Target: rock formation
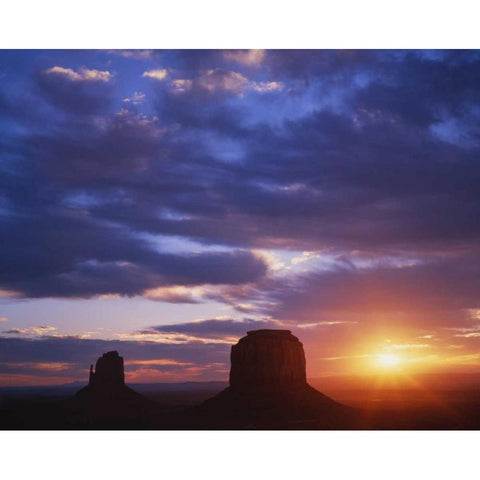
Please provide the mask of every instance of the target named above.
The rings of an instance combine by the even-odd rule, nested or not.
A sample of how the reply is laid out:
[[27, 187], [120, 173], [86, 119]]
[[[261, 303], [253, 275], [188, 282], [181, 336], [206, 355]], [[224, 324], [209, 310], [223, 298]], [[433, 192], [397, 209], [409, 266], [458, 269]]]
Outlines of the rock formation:
[[104, 354], [97, 360], [94, 373], [92, 364], [90, 367], [89, 386], [101, 390], [107, 390], [118, 389], [125, 385], [124, 372], [124, 366], [123, 357], [120, 357], [117, 351], [111, 351]]
[[306, 384], [306, 367], [305, 356], [302, 343], [288, 330], [263, 330], [247, 331], [247, 336], [242, 338], [236, 345], [232, 346], [231, 357], [230, 386], [237, 390], [264, 389], [284, 389]]
[[116, 351], [111, 351], [104, 354], [97, 360], [94, 372], [93, 365], [90, 366], [89, 383], [86, 387], [77, 392], [76, 397], [81, 409], [87, 417], [87, 421], [102, 425], [114, 424], [118, 426], [126, 426], [133, 421], [137, 422], [147, 414], [150, 403], [146, 398], [125, 385], [124, 366], [123, 357]]
[[226, 389], [207, 401], [197, 410], [195, 422], [199, 428], [258, 428], [262, 429], [341, 428], [352, 428], [354, 415], [353, 410], [336, 402], [308, 385], [306, 378], [306, 361], [302, 343], [287, 330], [257, 330], [247, 332], [247, 336], [241, 338], [237, 344], [232, 346], [231, 357], [230, 386]]

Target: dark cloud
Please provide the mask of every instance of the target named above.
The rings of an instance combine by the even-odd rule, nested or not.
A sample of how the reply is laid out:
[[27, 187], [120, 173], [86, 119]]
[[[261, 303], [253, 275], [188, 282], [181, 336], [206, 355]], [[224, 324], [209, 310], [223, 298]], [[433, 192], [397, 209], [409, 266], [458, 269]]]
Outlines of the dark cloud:
[[161, 145], [158, 140], [160, 134], [159, 127], [153, 118], [124, 109], [110, 117], [102, 117], [96, 120], [77, 118], [58, 132], [30, 137], [29, 146], [38, 166], [49, 180], [73, 187], [92, 186], [98, 185], [105, 188], [107, 195], [111, 189], [117, 186], [125, 186], [127, 179], [139, 175], [150, 169], [155, 154], [161, 155]]
[[209, 339], [240, 337], [244, 336], [248, 330], [275, 328], [279, 328], [279, 322], [267, 320], [263, 320], [245, 319], [241, 321], [226, 318], [228, 319], [207, 319], [199, 321], [165, 325], [153, 326], [141, 332], [147, 334], [164, 333], [185, 335], [198, 338]]
[[88, 366], [106, 351], [117, 350], [128, 360], [146, 360], [154, 358], [172, 358], [179, 361], [190, 362], [197, 360], [201, 362], [214, 361], [224, 361], [224, 355], [228, 353], [230, 346], [223, 344], [207, 344], [199, 342], [191, 342], [187, 344], [171, 344], [158, 342], [138, 341], [124, 341], [89, 339], [85, 339], [73, 337], [48, 337], [40, 339], [10, 338], [0, 337], [1, 351], [0, 358], [2, 363], [15, 362], [29, 362], [33, 361], [44, 362], [66, 362], [84, 364]]
[[211, 49], [192, 50], [188, 49], [182, 50], [160, 50], [156, 51], [161, 60], [161, 65], [167, 65], [178, 71], [198, 73], [203, 70], [221, 66], [225, 64], [223, 57], [223, 50]]
[[[80, 115], [100, 113], [109, 107], [113, 99], [114, 90], [111, 81], [97, 80], [95, 76], [100, 74], [110, 72], [100, 72], [96, 70], [90, 70], [91, 80], [88, 77], [88, 70], [79, 70], [78, 72], [72, 69], [68, 69], [61, 67], [55, 66], [50, 69], [39, 72], [36, 77], [36, 82], [38, 87], [46, 99], [54, 106], [68, 113]], [[53, 69], [61, 69], [59, 72]]]
[[216, 252], [176, 254], [158, 253], [146, 242], [122, 229], [100, 225], [78, 212], [65, 210], [44, 218], [33, 216], [21, 219], [7, 219], [2, 225], [2, 231], [8, 232], [8, 242], [0, 255], [3, 267], [0, 276], [2, 287], [30, 297], [88, 297], [100, 294], [138, 295], [148, 289], [166, 285], [238, 284], [254, 281], [266, 273], [266, 265], [262, 259], [246, 251]]
[[[6, 239], [2, 263], [1, 287], [18, 290], [28, 296], [89, 296], [102, 293], [139, 294], [149, 288], [177, 283], [187, 285], [255, 282], [267, 271], [264, 263], [244, 248], [272, 248], [322, 250], [335, 254], [365, 253], [421, 259], [432, 252], [445, 255], [454, 269], [458, 250], [477, 259], [480, 231], [476, 220], [480, 214], [477, 187], [480, 182], [478, 127], [480, 62], [478, 52], [304, 51], [268, 51], [255, 69], [217, 51], [160, 52], [151, 66], [171, 69], [167, 82], [150, 81], [149, 114], [132, 109], [112, 114], [103, 100], [110, 102], [122, 73], [113, 81], [72, 81], [67, 74], [51, 75], [39, 72], [37, 95], [64, 111], [2, 141], [8, 151], [2, 161], [5, 220], [2, 224], [2, 237]], [[171, 255], [155, 249], [141, 238], [143, 234], [180, 236], [210, 245], [224, 245], [242, 250], [226, 253]], [[234, 70], [250, 81], [277, 81], [285, 83], [285, 90], [262, 98], [225, 88]], [[182, 79], [197, 79], [188, 91], [173, 93], [168, 81]], [[449, 121], [468, 127], [468, 143], [456, 137]], [[340, 289], [356, 273], [346, 272], [334, 286]], [[12, 115], [11, 104], [3, 97], [5, 116]], [[448, 268], [431, 275], [441, 279], [448, 275]], [[213, 96], [206, 86], [223, 93]], [[261, 109], [268, 109], [267, 117], [259, 115]]]
[[371, 50], [267, 50], [263, 66], [272, 74], [287, 78], [300, 79], [306, 82], [310, 82], [318, 78], [335, 81], [340, 81], [346, 77], [351, 80], [354, 74], [360, 72], [378, 69], [381, 64], [381, 53]]

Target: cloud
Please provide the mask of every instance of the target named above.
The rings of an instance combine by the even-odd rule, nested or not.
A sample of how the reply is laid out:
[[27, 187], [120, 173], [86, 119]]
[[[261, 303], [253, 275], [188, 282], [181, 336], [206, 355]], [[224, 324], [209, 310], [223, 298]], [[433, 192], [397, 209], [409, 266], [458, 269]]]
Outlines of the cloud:
[[174, 93], [185, 93], [190, 91], [203, 92], [211, 94], [222, 92], [230, 92], [236, 95], [243, 95], [246, 91], [251, 90], [259, 93], [276, 92], [283, 90], [284, 86], [281, 82], [273, 81], [262, 81], [258, 82], [250, 80], [242, 74], [234, 71], [217, 68], [203, 71], [201, 75], [193, 78], [178, 78], [171, 81], [170, 84], [171, 88]]
[[283, 90], [284, 86], [281, 82], [272, 81], [268, 82], [252, 82], [251, 87], [254, 91], [262, 93], [269, 92], [279, 91]]
[[335, 83], [346, 81], [352, 82], [351, 87], [355, 76], [359, 72], [374, 72], [378, 75], [387, 71], [398, 61], [395, 52], [389, 51], [384, 53], [373, 50], [318, 50], [268, 50], [262, 64], [265, 69], [275, 75], [290, 79], [300, 79], [312, 81], [319, 78], [327, 82], [332, 79]]
[[171, 83], [172, 91], [175, 93], [184, 93], [188, 91], [192, 88], [193, 84], [193, 80], [187, 79], [173, 79]]
[[153, 335], [173, 334], [186, 337], [192, 339], [200, 339], [204, 340], [213, 339], [220, 339], [224, 340], [228, 343], [236, 342], [238, 339], [246, 334], [248, 330], [281, 328], [282, 324], [280, 322], [271, 320], [263, 320], [245, 319], [240, 321], [229, 318], [216, 318], [212, 319], [204, 319], [178, 324], [174, 324], [155, 326], [150, 327], [142, 331], [143, 334]]
[[23, 328], [18, 328], [7, 330], [0, 333], [11, 335], [25, 335], [29, 336], [31, 335], [35, 336], [50, 335], [58, 329], [54, 326], [50, 326], [35, 326]]
[[50, 103], [60, 109], [75, 114], [95, 114], [103, 110], [108, 107], [112, 98], [114, 90], [113, 74], [108, 71], [104, 71], [82, 68], [76, 71], [72, 69], [58, 66], [54, 66], [46, 70], [39, 72], [35, 77], [36, 84], [44, 98]]
[[243, 313], [254, 313], [256, 310], [254, 306], [250, 304], [240, 303], [233, 305], [233, 308], [237, 311]]
[[1, 366], [3, 367], [0, 371], [3, 373], [11, 372], [20, 373], [25, 372], [25, 373], [38, 371], [51, 372], [53, 373], [63, 371], [70, 369], [73, 365], [67, 362], [46, 362], [42, 363], [32, 362], [6, 362]]
[[15, 328], [15, 329], [6, 330], [1, 333], [3, 333], [9, 335], [20, 335], [28, 333], [28, 329]]
[[247, 78], [239, 73], [231, 71], [224, 71], [216, 69], [218, 70], [207, 70], [198, 80], [198, 85], [202, 88], [210, 92], [213, 92], [217, 90], [224, 90], [238, 93], [244, 90], [248, 82]]
[[8, 321], [7, 317], [0, 317], [0, 322], [4, 322]]
[[[398, 263], [413, 262], [411, 270], [369, 273], [364, 278], [390, 298], [396, 293], [385, 285], [398, 285], [399, 298], [410, 299], [406, 272], [433, 269], [422, 278], [441, 289], [440, 281], [457, 293], [455, 285], [448, 281], [449, 268], [460, 278], [454, 263], [470, 277], [470, 263], [478, 262], [478, 186], [480, 179], [477, 143], [457, 137], [459, 125], [474, 140], [478, 125], [480, 63], [477, 52], [439, 52], [437, 56], [419, 52], [340, 51], [268, 51], [257, 69], [233, 71], [223, 52], [171, 51], [162, 54], [162, 66], [179, 76], [155, 87], [143, 104], [151, 113], [142, 115], [111, 88], [115, 82], [73, 81], [64, 73], [40, 74], [29, 94], [36, 101], [22, 104], [14, 101], [12, 91], [0, 98], [7, 125], [1, 146], [10, 160], [2, 167], [3, 211], [2, 234], [7, 240], [7, 252], [2, 257], [2, 288], [36, 296], [61, 295], [150, 294], [166, 301], [200, 301], [212, 292], [204, 284], [217, 285], [217, 298], [232, 300], [225, 292], [230, 281], [240, 298], [234, 304], [255, 304], [255, 287], [273, 302], [288, 285], [265, 283], [274, 266], [246, 252], [244, 269], [239, 251], [278, 250], [285, 252], [322, 252], [345, 260], [343, 272], [316, 271], [318, 259], [301, 265], [312, 273], [312, 282], [330, 291], [346, 282], [345, 291], [359, 303], [364, 293], [356, 289], [360, 272], [346, 271], [353, 256], [372, 263], [394, 258]], [[231, 251], [223, 256], [162, 255], [163, 242], [168, 236], [192, 243], [191, 250], [210, 248]], [[468, 281], [461, 279], [465, 286], [459, 310], [472, 304]], [[302, 289], [308, 291], [308, 280], [294, 279], [291, 284], [302, 299]], [[214, 279], [209, 266], [224, 264], [232, 271], [219, 273]], [[436, 298], [433, 294], [414, 304], [424, 306]], [[112, 113], [119, 102], [128, 107], [117, 114]], [[191, 285], [198, 288], [192, 295], [185, 290]], [[443, 258], [445, 268], [438, 267], [437, 258]], [[273, 94], [257, 94], [255, 87]], [[38, 108], [47, 100], [49, 108]], [[319, 295], [319, 304], [328, 300]]]
[[80, 186], [95, 179], [101, 182], [107, 178], [112, 182], [126, 174], [132, 174], [147, 169], [156, 149], [160, 148], [161, 137], [163, 132], [158, 123], [158, 118], [126, 109], [122, 109], [114, 115], [106, 117], [101, 117], [92, 122], [89, 118], [85, 120], [79, 120], [62, 134], [34, 136], [31, 140], [32, 154], [39, 156], [39, 168], [52, 179], [66, 183], [71, 182]]
[[255, 49], [249, 50], [235, 50], [227, 51], [223, 52], [223, 57], [227, 59], [247, 66], [255, 66], [259, 65], [263, 62], [266, 53], [265, 50]]
[[164, 287], [158, 287], [144, 292], [143, 296], [148, 299], [171, 303], [189, 303], [193, 304], [200, 303], [205, 290], [205, 286], [199, 287], [186, 287], [182, 285], [174, 285], [176, 286]]
[[124, 98], [123, 101], [125, 103], [129, 103], [133, 105], [138, 105], [144, 102], [147, 95], [141, 92], [134, 92], [134, 94], [130, 97]]
[[0, 337], [1, 350], [0, 355], [1, 363], [16, 362], [27, 362], [34, 361], [43, 363], [60, 362], [67, 362], [81, 365], [86, 371], [91, 363], [94, 363], [105, 351], [116, 350], [127, 360], [173, 359], [179, 362], [191, 363], [224, 361], [226, 356], [228, 357], [229, 347], [225, 345], [194, 342], [184, 345], [156, 342], [144, 342], [90, 339], [80, 339], [76, 337], [43, 337], [39, 339], [10, 338]]
[[143, 50], [139, 49], [135, 50], [120, 50], [109, 50], [108, 53], [112, 55], [119, 56], [125, 58], [139, 60], [147, 60], [153, 57], [155, 53], [153, 50]]
[[168, 70], [166, 69], [154, 69], [152, 70], [144, 71], [141, 77], [150, 78], [154, 80], [161, 81], [165, 79], [168, 75]]
[[[70, 297], [85, 298], [104, 294], [140, 295], [144, 292], [161, 286], [219, 284], [240, 284], [254, 281], [266, 273], [266, 266], [262, 259], [246, 251], [212, 252], [197, 254], [178, 254], [158, 253], [146, 242], [126, 232], [121, 233], [116, 227], [99, 226], [81, 214], [73, 212], [42, 219], [31, 218], [9, 224], [10, 234], [9, 254], [0, 255], [0, 260], [6, 268], [0, 276], [0, 282], [4, 288], [29, 297]], [[62, 241], [56, 250], [38, 256], [38, 251], [45, 242], [50, 242], [51, 235], [61, 236]], [[55, 223], [55, 229], [51, 230], [51, 222]], [[25, 236], [26, 229], [32, 233]]]
[[160, 367], [167, 366], [190, 366], [195, 364], [188, 362], [181, 362], [171, 359], [157, 359], [137, 360], [131, 359], [133, 360], [126, 360], [124, 365], [143, 366], [162, 366]]
[[201, 76], [190, 79], [175, 79], [171, 82], [171, 86], [174, 93], [183, 93], [192, 90], [207, 92], [211, 94], [219, 91], [232, 92], [239, 95], [244, 92], [248, 85], [248, 79], [241, 74], [236, 72], [219, 69], [211, 69], [203, 72]]
[[257, 293], [257, 299], [263, 301], [256, 311], [284, 321], [303, 323], [331, 320], [354, 321], [365, 327], [376, 323], [380, 317], [383, 328], [423, 329], [430, 328], [469, 325], [476, 319], [476, 312], [480, 305], [477, 292], [480, 287], [477, 256], [466, 255], [453, 258], [435, 258], [407, 265], [390, 265], [380, 264], [361, 267], [340, 263], [322, 271], [312, 271], [291, 277], [280, 277], [266, 281]]
[[73, 82], [108, 82], [112, 80], [113, 76], [112, 72], [92, 69], [82, 68], [77, 71], [72, 69], [59, 66], [55, 66], [48, 69], [43, 72], [45, 75], [49, 75], [58, 76], [69, 80]]

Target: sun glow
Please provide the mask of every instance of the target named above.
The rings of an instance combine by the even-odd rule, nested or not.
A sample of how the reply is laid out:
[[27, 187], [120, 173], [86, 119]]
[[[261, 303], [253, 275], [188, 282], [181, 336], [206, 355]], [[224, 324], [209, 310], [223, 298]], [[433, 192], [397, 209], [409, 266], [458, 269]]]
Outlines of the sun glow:
[[393, 368], [398, 366], [402, 363], [402, 359], [397, 355], [388, 353], [381, 353], [383, 354], [378, 354], [376, 357], [376, 364], [381, 367], [384, 368]]

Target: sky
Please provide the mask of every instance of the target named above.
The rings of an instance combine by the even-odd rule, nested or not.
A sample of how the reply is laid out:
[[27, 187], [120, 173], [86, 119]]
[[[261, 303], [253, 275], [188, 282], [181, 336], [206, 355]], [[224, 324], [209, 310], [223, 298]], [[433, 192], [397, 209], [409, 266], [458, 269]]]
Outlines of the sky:
[[44, 385], [87, 380], [89, 365], [105, 352], [117, 349], [124, 358], [127, 382], [227, 380], [231, 345], [250, 330], [265, 328], [290, 329], [305, 345], [308, 377], [367, 374], [386, 367], [414, 372], [480, 372], [480, 51], [268, 50], [86, 50], [0, 50], [0, 385]]

